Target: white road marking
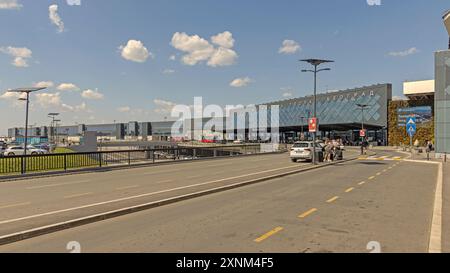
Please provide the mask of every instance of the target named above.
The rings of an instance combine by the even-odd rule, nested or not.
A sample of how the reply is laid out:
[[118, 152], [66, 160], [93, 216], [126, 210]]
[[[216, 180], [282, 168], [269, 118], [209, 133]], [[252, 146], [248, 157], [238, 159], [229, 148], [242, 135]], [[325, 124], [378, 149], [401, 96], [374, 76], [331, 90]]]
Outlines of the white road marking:
[[433, 216], [432, 223], [430, 238], [429, 249], [429, 253], [442, 253], [442, 212], [443, 204], [442, 206], [443, 186], [443, 164], [439, 163], [438, 175], [437, 180], [437, 185], [435, 197]]
[[151, 196], [164, 193], [201, 186], [222, 182], [230, 180], [252, 176], [260, 174], [273, 172], [283, 170], [297, 168], [298, 170], [298, 166], [290, 166], [286, 167], [269, 170], [254, 173], [238, 176], [226, 178], [205, 182], [187, 186], [179, 187], [171, 189], [154, 192], [143, 194], [117, 199], [96, 203], [65, 209], [48, 212], [29, 216], [18, 218], [1, 221], [0, 225], [2, 225], [22, 221], [56, 214], [94, 207], [102, 205], [114, 203]]
[[124, 190], [130, 189], [137, 188], [140, 186], [138, 185], [134, 185], [130, 186], [122, 187], [115, 189], [119, 191]]
[[8, 205], [0, 206], [0, 209], [4, 209], [16, 207], [25, 206], [32, 204], [29, 202], [24, 202], [26, 203], [21, 203]]
[[91, 192], [87, 192], [89, 193], [84, 193], [71, 195], [69, 196], [65, 196], [64, 199], [70, 199], [75, 198], [82, 197], [94, 194]]
[[52, 184], [37, 186], [29, 187], [25, 189], [29, 190], [41, 189], [46, 188], [57, 187], [71, 185], [86, 183], [93, 181], [91, 180], [82, 180], [80, 181], [70, 182], [66, 183]]

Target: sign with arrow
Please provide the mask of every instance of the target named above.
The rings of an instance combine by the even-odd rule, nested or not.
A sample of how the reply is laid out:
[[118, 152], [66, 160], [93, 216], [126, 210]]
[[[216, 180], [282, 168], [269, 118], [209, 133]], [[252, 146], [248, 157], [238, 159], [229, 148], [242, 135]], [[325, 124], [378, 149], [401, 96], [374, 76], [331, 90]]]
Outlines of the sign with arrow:
[[412, 137], [416, 134], [417, 130], [417, 122], [416, 117], [411, 117], [407, 118], [406, 126], [407, 132], [410, 137]]

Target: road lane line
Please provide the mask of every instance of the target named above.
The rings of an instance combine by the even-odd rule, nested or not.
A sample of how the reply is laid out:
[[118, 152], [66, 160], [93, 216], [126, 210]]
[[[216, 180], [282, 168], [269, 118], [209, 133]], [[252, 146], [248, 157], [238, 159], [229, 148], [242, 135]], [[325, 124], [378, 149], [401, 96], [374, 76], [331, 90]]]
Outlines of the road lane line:
[[85, 183], [91, 182], [93, 180], [83, 180], [79, 181], [71, 182], [66, 183], [52, 184], [37, 186], [29, 187], [25, 189], [30, 190], [31, 190], [47, 188], [63, 186], [70, 185], [80, 184]]
[[375, 176], [372, 176], [367, 179], [372, 180], [376, 178]]
[[280, 232], [285, 228], [282, 227], [278, 227], [270, 231], [258, 238], [254, 240], [254, 242], [259, 243], [260, 243], [276, 234]]
[[191, 179], [200, 178], [204, 176], [205, 175], [197, 175], [195, 176], [188, 176], [187, 179]]
[[115, 189], [119, 191], [124, 190], [130, 189], [137, 188], [140, 186], [138, 185], [132, 185], [134, 186], [129, 186], [117, 188]]
[[433, 214], [429, 246], [429, 253], [442, 253], [442, 224], [443, 194], [443, 163], [439, 163], [438, 172], [437, 183], [435, 197]]
[[300, 215], [299, 214], [299, 218], [303, 218], [301, 219], [305, 218], [318, 211], [318, 209], [314, 208], [312, 209], [311, 209], [308, 211]]
[[352, 187], [348, 189], [344, 192], [349, 193], [351, 192], [356, 188]]
[[29, 202], [24, 202], [26, 203], [21, 203], [8, 205], [0, 206], [0, 209], [4, 209], [16, 207], [25, 206], [32, 204]]
[[383, 174], [380, 172], [375, 175], [377, 176], [381, 176]]
[[90, 192], [88, 193], [77, 194], [73, 195], [65, 196], [64, 199], [70, 199], [80, 197], [89, 196], [87, 195], [91, 195], [94, 193]]
[[328, 203], [332, 203], [339, 199], [339, 196], [336, 196], [326, 201]]
[[167, 183], [175, 181], [170, 179], [168, 180], [164, 180], [156, 182], [156, 184], [162, 184]]
[[298, 166], [288, 166], [290, 167], [279, 168], [243, 175], [205, 182], [191, 185], [164, 190], [160, 191], [147, 193], [143, 194], [116, 199], [97, 203], [90, 204], [82, 206], [65, 209], [58, 210], [19, 218], [0, 221], [0, 225], [12, 223], [41, 217], [46, 216], [68, 212], [82, 209], [94, 207], [108, 204], [131, 200], [170, 192], [191, 188], [212, 184], [216, 184], [222, 182], [256, 175], [260, 174], [273, 172], [281, 170], [297, 168], [298, 170]]
[[367, 183], [364, 181], [361, 182], [357, 184], [361, 186]]

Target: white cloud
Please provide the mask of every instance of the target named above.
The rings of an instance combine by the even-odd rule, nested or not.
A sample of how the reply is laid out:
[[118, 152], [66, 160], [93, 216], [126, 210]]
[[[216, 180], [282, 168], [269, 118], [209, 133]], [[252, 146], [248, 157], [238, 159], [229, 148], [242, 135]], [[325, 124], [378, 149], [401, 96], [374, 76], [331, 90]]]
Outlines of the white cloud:
[[172, 110], [177, 104], [173, 102], [159, 99], [156, 99], [152, 102], [159, 108], [157, 108], [154, 110], [156, 113], [163, 114], [170, 114]]
[[57, 107], [61, 106], [62, 102], [61, 103], [61, 98], [60, 93], [38, 93], [37, 95], [36, 93], [36, 98], [37, 102], [42, 108]]
[[146, 62], [147, 59], [153, 55], [151, 54], [141, 41], [135, 40], [129, 40], [126, 46], [120, 46], [119, 49], [123, 58], [130, 61], [142, 63]]
[[172, 38], [171, 45], [175, 48], [187, 54], [180, 58], [184, 64], [192, 66], [202, 62], [207, 62], [208, 66], [216, 67], [221, 66], [228, 66], [234, 64], [238, 57], [237, 53], [231, 49], [234, 45], [234, 40], [230, 32], [224, 32], [212, 37], [214, 45], [215, 44], [219, 46], [217, 48], [205, 39], [197, 35], [190, 36], [185, 33], [176, 32]]
[[293, 89], [290, 87], [283, 87], [285, 88], [281, 88], [282, 93], [283, 91], [282, 96], [285, 98], [289, 98], [293, 97]]
[[175, 70], [171, 69], [165, 69], [164, 71], [163, 69], [163, 74], [172, 74], [176, 72]]
[[19, 0], [0, 0], [0, 9], [9, 9], [7, 10], [14, 9], [19, 9], [23, 7], [24, 6], [17, 1]]
[[36, 84], [35, 82], [34, 87], [39, 88], [50, 88], [54, 86], [54, 83], [51, 81], [42, 81], [37, 83]]
[[98, 91], [98, 90], [93, 91], [95, 90], [87, 89], [89, 90], [84, 90], [81, 95], [83, 98], [93, 100], [100, 100], [104, 98], [104, 95], [99, 92]]
[[281, 54], [293, 54], [301, 50], [301, 47], [298, 42], [297, 42], [293, 40], [284, 40], [283, 43], [278, 52]]
[[87, 104], [84, 102], [83, 102], [79, 105], [77, 105], [73, 106], [65, 104], [61, 104], [61, 108], [63, 111], [72, 112], [79, 112], [92, 113], [92, 111], [88, 109]]
[[234, 80], [230, 83], [230, 86], [233, 87], [237, 88], [244, 87], [254, 81], [248, 77], [243, 77], [245, 78], [238, 78]]
[[65, 29], [64, 23], [58, 13], [58, 5], [54, 4], [54, 5], [49, 6], [49, 16], [51, 23], [57, 26], [59, 34], [60, 33], [64, 32], [64, 27]]
[[27, 67], [29, 66], [27, 61], [32, 57], [32, 51], [25, 47], [21, 47], [23, 48], [8, 46], [10, 47], [0, 47], [0, 52], [7, 54], [15, 58], [12, 62], [14, 66], [22, 68]]
[[169, 60], [174, 61], [176, 60], [176, 55], [171, 55], [169, 58]]
[[412, 48], [407, 49], [403, 51], [393, 52], [389, 52], [388, 54], [389, 56], [398, 57], [405, 57], [411, 55], [416, 54], [420, 52], [416, 47], [412, 47]]
[[211, 39], [212, 43], [213, 43], [221, 47], [228, 48], [233, 48], [234, 46], [235, 41], [233, 37], [231, 32], [227, 31], [225, 31], [225, 32], [217, 34], [216, 36], [212, 36]]
[[127, 113], [131, 111], [131, 108], [128, 106], [125, 106], [117, 108], [117, 111], [123, 113]]
[[0, 99], [9, 100], [14, 99], [25, 98], [26, 95], [25, 94], [21, 94], [16, 92], [6, 92], [0, 96]]
[[57, 90], [62, 91], [76, 91], [80, 90], [75, 84], [71, 83], [64, 83], [60, 84], [57, 88]]
[[213, 67], [222, 66], [228, 66], [233, 65], [236, 61], [238, 57], [237, 53], [231, 49], [221, 47], [216, 50], [208, 62], [208, 65]]

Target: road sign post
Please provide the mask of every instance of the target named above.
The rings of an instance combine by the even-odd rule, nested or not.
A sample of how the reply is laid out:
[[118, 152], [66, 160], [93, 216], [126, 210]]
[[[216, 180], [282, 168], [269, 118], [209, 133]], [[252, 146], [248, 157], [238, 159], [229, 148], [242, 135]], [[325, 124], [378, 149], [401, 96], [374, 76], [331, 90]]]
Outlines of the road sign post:
[[318, 120], [315, 116], [314, 118], [310, 118], [308, 122], [309, 126], [309, 132], [313, 134], [313, 150], [312, 161], [315, 166], [316, 162], [316, 135], [318, 131]]
[[416, 117], [409, 117], [408, 119], [407, 117], [406, 129], [408, 134], [410, 138], [410, 144], [411, 154], [413, 151], [413, 138], [417, 131], [417, 122]]

